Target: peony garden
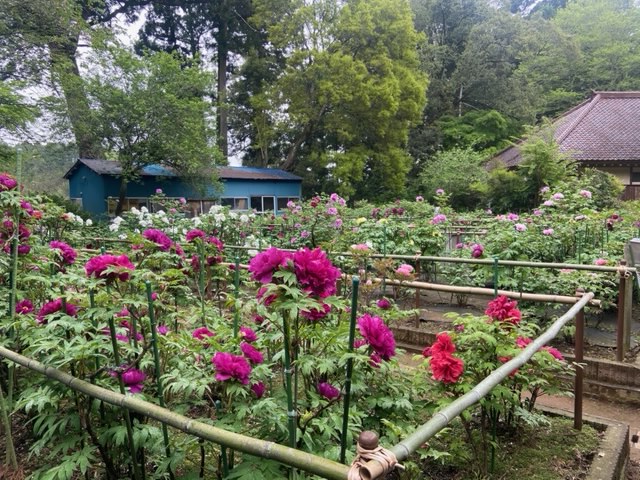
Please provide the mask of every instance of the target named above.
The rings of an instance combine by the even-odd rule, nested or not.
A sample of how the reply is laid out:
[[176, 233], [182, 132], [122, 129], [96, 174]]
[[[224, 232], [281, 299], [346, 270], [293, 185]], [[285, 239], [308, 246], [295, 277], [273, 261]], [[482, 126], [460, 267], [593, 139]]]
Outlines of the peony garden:
[[[520, 301], [504, 296], [488, 297], [483, 313], [449, 315], [449, 328], [415, 355], [403, 351], [394, 339], [393, 327], [416, 318], [414, 281], [522, 292], [573, 296], [580, 287], [600, 301], [586, 311], [594, 316], [614, 310], [618, 296], [616, 271], [627, 241], [639, 233], [640, 210], [635, 203], [616, 204], [594, 185], [570, 184], [540, 191], [540, 206], [531, 212], [453, 211], [446, 191], [383, 205], [349, 204], [337, 194], [315, 196], [304, 202], [289, 203], [286, 214], [277, 217], [213, 206], [208, 213], [191, 219], [184, 213], [184, 200], [156, 192], [153, 211], [135, 208], [107, 222], [90, 219], [44, 197], [25, 195], [15, 178], [0, 175], [2, 270], [0, 291], [7, 309], [0, 324], [0, 347], [38, 363], [35, 369], [7, 360], [0, 364], [0, 410], [7, 478], [62, 479], [88, 478], [132, 479], [340, 478], [362, 448], [355, 443], [363, 431], [376, 431], [380, 446], [393, 446], [534, 344], [545, 328], [567, 310], [566, 305]], [[528, 362], [507, 372], [503, 381], [429, 441], [419, 446], [388, 478], [499, 478], [513, 438], [558, 426], [535, 408], [539, 395], [571, 395], [575, 367], [556, 346], [546, 343], [535, 347]], [[173, 427], [141, 412], [148, 403], [195, 422], [249, 438], [242, 448], [234, 448]], [[270, 442], [327, 460], [329, 467], [303, 467], [310, 457], [288, 465], [253, 446], [252, 440]], [[523, 266], [500, 266], [500, 260], [561, 264], [532, 271]], [[580, 448], [593, 452], [595, 435], [586, 429]], [[84, 395], [77, 388], [121, 394], [117, 397]], [[468, 477], [443, 476], [457, 469], [470, 472]], [[465, 294], [452, 295], [452, 303], [465, 304]], [[441, 476], [425, 476], [437, 464]]]

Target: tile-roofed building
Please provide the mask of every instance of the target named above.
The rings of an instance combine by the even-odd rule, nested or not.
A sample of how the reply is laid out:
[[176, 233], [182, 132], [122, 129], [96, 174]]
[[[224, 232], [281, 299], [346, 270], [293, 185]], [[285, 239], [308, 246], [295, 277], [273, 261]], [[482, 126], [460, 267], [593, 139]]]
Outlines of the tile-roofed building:
[[[594, 92], [591, 98], [563, 114], [553, 122], [555, 129], [554, 136], [560, 148], [585, 167], [593, 167], [613, 174], [620, 179], [625, 186], [624, 199], [640, 198], [640, 91], [620, 92]], [[508, 167], [512, 167], [521, 162], [517, 144], [500, 152], [495, 158], [502, 161]]]
[[[278, 213], [285, 210], [288, 202], [300, 200], [302, 178], [282, 170], [266, 168], [240, 167], [218, 167], [217, 171], [222, 187], [221, 191], [217, 191], [215, 185], [209, 185], [201, 192], [182, 180], [172, 169], [158, 165], [151, 165], [143, 168], [139, 180], [128, 182], [124, 209], [146, 207], [152, 210], [154, 206], [150, 199], [159, 188], [165, 196], [172, 198], [184, 198], [191, 214], [195, 215], [207, 211], [213, 205], [218, 203], [228, 206], [234, 210], [254, 210], [261, 213]], [[122, 170], [118, 162], [99, 159], [78, 159], [64, 176], [69, 182], [70, 198], [80, 204], [85, 210], [98, 216], [107, 214], [113, 216], [119, 193]]]

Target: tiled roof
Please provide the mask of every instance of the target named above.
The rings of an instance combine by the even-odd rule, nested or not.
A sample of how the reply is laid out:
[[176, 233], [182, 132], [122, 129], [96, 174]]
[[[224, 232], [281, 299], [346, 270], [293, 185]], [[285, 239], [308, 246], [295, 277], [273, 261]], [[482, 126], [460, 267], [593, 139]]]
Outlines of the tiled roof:
[[[603, 163], [640, 161], [640, 90], [629, 92], [594, 92], [592, 98], [573, 108], [553, 122], [556, 129], [554, 136], [561, 149], [575, 159], [583, 163]], [[496, 156], [508, 166], [515, 166], [521, 161], [517, 145], [505, 149]]]
[[[266, 168], [240, 167], [219, 167], [218, 172], [220, 179], [264, 180], [300, 181], [301, 177], [282, 170]], [[97, 159], [84, 159], [80, 158], [63, 177], [67, 179], [80, 164], [84, 164], [92, 170], [100, 175], [119, 175], [123, 172], [119, 162]], [[143, 168], [141, 172], [142, 176], [156, 176], [171, 177], [176, 175], [172, 169], [158, 165], [151, 165]]]

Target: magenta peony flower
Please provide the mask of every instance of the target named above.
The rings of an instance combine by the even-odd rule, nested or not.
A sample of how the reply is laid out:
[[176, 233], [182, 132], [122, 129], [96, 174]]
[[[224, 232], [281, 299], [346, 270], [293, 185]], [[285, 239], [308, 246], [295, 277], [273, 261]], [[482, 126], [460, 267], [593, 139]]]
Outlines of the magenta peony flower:
[[[103, 254], [92, 258], [85, 264], [85, 271], [87, 276], [93, 276], [98, 279], [105, 279], [109, 282], [118, 279], [122, 281], [128, 280], [130, 272], [136, 268], [134, 266], [126, 255], [117, 256], [109, 254]], [[107, 269], [113, 270], [107, 273]]]
[[70, 246], [66, 243], [61, 241], [54, 240], [49, 243], [50, 248], [58, 250], [62, 258], [63, 263], [70, 265], [74, 263], [77, 256], [77, 252]]
[[207, 337], [211, 337], [215, 335], [214, 333], [210, 331], [207, 327], [199, 327], [192, 332], [192, 337], [196, 339], [201, 341], [205, 339]]
[[510, 300], [508, 297], [502, 295], [489, 302], [485, 314], [494, 320], [509, 322], [515, 324], [519, 323], [521, 319], [521, 313], [517, 308], [517, 301]]
[[605, 265], [608, 263], [606, 259], [602, 258], [596, 258], [593, 263], [596, 265], [601, 266]]
[[564, 360], [564, 358], [560, 351], [553, 347], [547, 346], [545, 346], [541, 348], [550, 354], [556, 359], [560, 361]]
[[253, 364], [260, 364], [264, 361], [262, 353], [255, 348], [251, 344], [244, 342], [240, 342], [240, 349], [245, 357]]
[[146, 377], [145, 373], [142, 371], [134, 368], [130, 368], [122, 373], [121, 377], [123, 382], [128, 389], [130, 393], [135, 394], [141, 392], [143, 387], [143, 383]]
[[327, 304], [322, 304], [321, 308], [312, 308], [308, 310], [301, 310], [300, 312], [303, 317], [308, 320], [312, 321], [316, 321], [320, 320], [328, 315], [331, 311], [331, 306]]
[[239, 330], [240, 336], [247, 342], [251, 343], [256, 341], [257, 337], [255, 333], [252, 329], [248, 327], [242, 326]]
[[0, 191], [12, 190], [13, 189], [17, 187], [17, 181], [13, 178], [7, 174], [3, 173], [1, 174], [0, 175]]
[[34, 214], [34, 210], [31, 204], [25, 200], [24, 199], [20, 201], [20, 205], [22, 209], [26, 212], [28, 216], [32, 216]]
[[[41, 324], [46, 324], [47, 322], [46, 317], [54, 313], [58, 312], [62, 310], [62, 298], [57, 299], [46, 303], [41, 307], [36, 317], [37, 322]], [[66, 315], [75, 317], [77, 315], [78, 307], [68, 302], [66, 302]]]
[[241, 356], [232, 354], [225, 352], [217, 352], [212, 359], [212, 362], [216, 370], [216, 380], [223, 381], [234, 379], [245, 385], [249, 383], [249, 376], [251, 372], [251, 367], [245, 358]]
[[474, 258], [479, 258], [483, 255], [484, 251], [484, 247], [480, 244], [473, 244], [471, 247], [471, 256]]
[[383, 359], [388, 360], [395, 355], [395, 340], [393, 334], [380, 317], [365, 314], [356, 320], [358, 328], [361, 334], [377, 354], [378, 353]]
[[319, 248], [312, 250], [305, 248], [294, 253], [293, 260], [296, 277], [302, 289], [320, 298], [325, 298], [336, 293], [336, 283], [341, 274], [340, 270], [332, 265], [331, 261], [327, 257], [325, 252]]
[[270, 247], [270, 248], [258, 254], [249, 261], [249, 272], [251, 272], [251, 278], [261, 283], [268, 283], [272, 281], [273, 273], [281, 267], [286, 265], [288, 260], [291, 258], [291, 254], [274, 247]]
[[317, 385], [317, 392], [322, 396], [328, 400], [331, 400], [340, 397], [340, 390], [329, 383], [325, 382], [322, 382]]
[[24, 299], [16, 303], [16, 305], [15, 310], [17, 314], [27, 314], [33, 312], [34, 308], [32, 303], [29, 299]]
[[255, 395], [257, 399], [259, 399], [263, 396], [266, 389], [266, 388], [263, 382], [256, 382], [252, 384], [250, 388], [251, 390]]
[[390, 309], [392, 306], [391, 302], [388, 299], [384, 298], [380, 298], [382, 299], [378, 299], [376, 303], [377, 307], [384, 310]]
[[171, 239], [162, 231], [157, 229], [148, 229], [143, 232], [143, 237], [147, 240], [152, 242], [156, 244], [160, 250], [164, 251], [168, 251], [171, 247], [172, 243]]
[[165, 335], [169, 332], [169, 328], [165, 325], [158, 325], [156, 329], [157, 333], [164, 336]]
[[186, 240], [187, 242], [191, 242], [198, 238], [204, 239], [206, 236], [205, 232], [199, 229], [191, 229], [193, 230], [189, 230], [186, 234]]
[[265, 295], [268, 289], [266, 287], [262, 287], [256, 292], [256, 297], [260, 303], [267, 307], [271, 304], [277, 299], [277, 294]]

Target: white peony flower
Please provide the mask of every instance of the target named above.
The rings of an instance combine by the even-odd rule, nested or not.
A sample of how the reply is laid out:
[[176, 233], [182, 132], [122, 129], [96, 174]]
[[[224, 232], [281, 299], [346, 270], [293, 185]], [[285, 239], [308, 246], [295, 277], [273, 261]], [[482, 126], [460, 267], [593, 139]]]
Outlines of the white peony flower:
[[92, 220], [91, 219], [87, 219], [85, 223], [86, 226], [92, 226], [93, 224]]

